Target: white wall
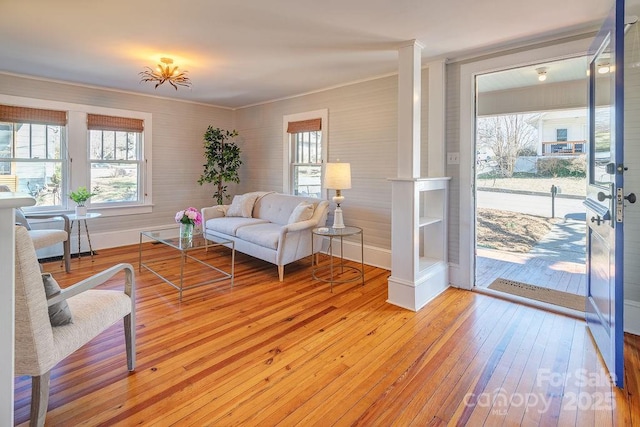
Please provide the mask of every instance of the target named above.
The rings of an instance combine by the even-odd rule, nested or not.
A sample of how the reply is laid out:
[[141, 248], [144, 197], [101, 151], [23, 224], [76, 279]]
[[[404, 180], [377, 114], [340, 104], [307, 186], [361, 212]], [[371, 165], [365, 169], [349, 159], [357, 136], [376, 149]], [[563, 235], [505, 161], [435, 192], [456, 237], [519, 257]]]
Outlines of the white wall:
[[[282, 191], [284, 187], [282, 153], [282, 117], [286, 115], [328, 108], [329, 125], [328, 146], [329, 161], [351, 162], [352, 180], [352, 189], [342, 191], [346, 199], [342, 206], [346, 224], [364, 228], [365, 262], [390, 268], [390, 260], [375, 260], [369, 254], [373, 251], [389, 253], [391, 246], [391, 186], [388, 178], [397, 177], [397, 98], [398, 94], [397, 75], [393, 75], [320, 92], [236, 110], [234, 126], [244, 138], [241, 144], [243, 160], [250, 167], [242, 168], [238, 192], [258, 190]], [[422, 135], [423, 147], [420, 165], [424, 168], [427, 163], [426, 151], [426, 124], [428, 117], [428, 109], [426, 105], [428, 69], [422, 71], [423, 81]]]
[[585, 126], [586, 117], [574, 118], [556, 119], [542, 120], [542, 142], [552, 142], [557, 140], [557, 129], [567, 129], [567, 141], [579, 141], [586, 140], [587, 138]]

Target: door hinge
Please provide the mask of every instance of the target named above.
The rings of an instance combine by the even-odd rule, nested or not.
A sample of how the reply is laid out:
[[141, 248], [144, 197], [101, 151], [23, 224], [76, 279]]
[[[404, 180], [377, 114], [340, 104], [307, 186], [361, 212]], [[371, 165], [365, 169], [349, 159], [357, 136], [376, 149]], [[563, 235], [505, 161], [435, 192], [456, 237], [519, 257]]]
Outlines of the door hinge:
[[621, 223], [623, 222], [624, 208], [624, 192], [622, 187], [616, 189], [616, 222]]

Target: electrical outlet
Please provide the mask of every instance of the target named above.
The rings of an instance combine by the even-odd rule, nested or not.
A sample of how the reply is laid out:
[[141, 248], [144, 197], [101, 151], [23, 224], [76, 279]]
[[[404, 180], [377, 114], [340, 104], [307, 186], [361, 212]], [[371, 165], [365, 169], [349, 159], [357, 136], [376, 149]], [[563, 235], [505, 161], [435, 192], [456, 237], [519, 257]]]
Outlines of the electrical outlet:
[[459, 152], [450, 152], [448, 153], [447, 154], [447, 164], [453, 165], [454, 164], [459, 164], [460, 162], [459, 156]]

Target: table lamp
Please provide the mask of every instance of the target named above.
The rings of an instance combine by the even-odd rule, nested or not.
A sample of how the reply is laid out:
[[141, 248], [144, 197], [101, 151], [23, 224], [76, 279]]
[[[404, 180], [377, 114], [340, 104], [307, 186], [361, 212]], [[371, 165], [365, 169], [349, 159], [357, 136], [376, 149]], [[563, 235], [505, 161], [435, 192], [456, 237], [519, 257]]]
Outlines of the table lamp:
[[340, 190], [351, 189], [351, 180], [350, 163], [334, 162], [336, 163], [327, 163], [326, 166], [324, 180], [324, 187], [327, 189], [332, 189], [336, 190], [336, 194], [333, 198], [333, 200], [336, 204], [336, 208], [334, 212], [334, 219], [333, 228], [345, 228], [342, 211], [340, 205], [345, 199]]

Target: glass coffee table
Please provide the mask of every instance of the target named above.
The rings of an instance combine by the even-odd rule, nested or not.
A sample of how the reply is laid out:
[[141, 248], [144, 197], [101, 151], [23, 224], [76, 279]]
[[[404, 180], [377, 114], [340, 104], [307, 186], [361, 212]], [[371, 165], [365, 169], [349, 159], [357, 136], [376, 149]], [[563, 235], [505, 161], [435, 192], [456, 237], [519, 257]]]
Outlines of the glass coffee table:
[[[179, 227], [169, 228], [140, 232], [139, 257], [139, 272], [143, 267], [179, 291], [179, 298], [181, 302], [183, 291], [197, 287], [230, 279], [230, 284], [233, 288], [234, 274], [235, 252], [234, 241], [224, 239], [206, 240], [202, 234], [195, 234], [189, 239], [179, 238]], [[143, 243], [150, 240], [171, 247], [179, 252], [180, 262], [179, 281], [175, 282], [167, 277], [169, 272], [164, 273], [160, 268], [164, 266], [168, 270], [166, 261], [175, 260], [175, 255], [166, 256], [161, 258], [155, 258], [143, 262]], [[231, 263], [230, 272], [224, 271], [190, 254], [194, 250], [208, 250], [209, 247], [225, 246], [231, 249]], [[188, 259], [198, 263], [216, 272], [215, 278], [191, 284], [185, 285], [185, 270]]]

